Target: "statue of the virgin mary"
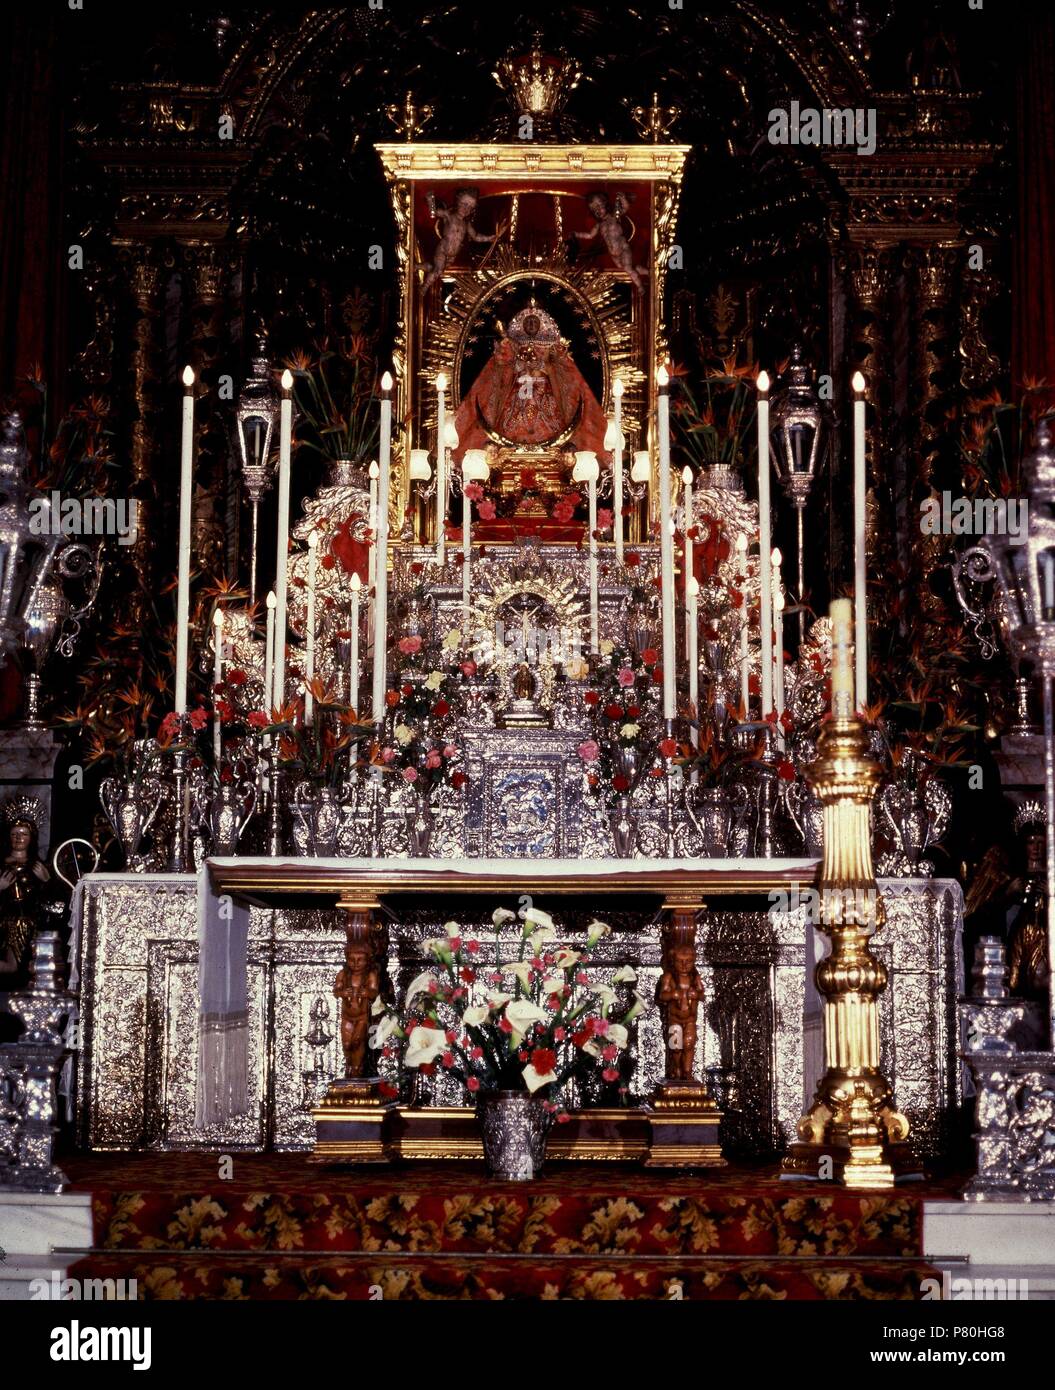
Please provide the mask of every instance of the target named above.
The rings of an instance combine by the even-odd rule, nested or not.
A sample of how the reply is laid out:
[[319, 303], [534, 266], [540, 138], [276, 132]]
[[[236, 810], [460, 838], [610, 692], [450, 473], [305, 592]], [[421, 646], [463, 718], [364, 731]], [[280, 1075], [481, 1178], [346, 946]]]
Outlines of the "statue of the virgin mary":
[[456, 412], [455, 424], [459, 437], [458, 459], [466, 448], [483, 448], [489, 443], [531, 449], [561, 446], [573, 450], [592, 450], [602, 457], [607, 420], [591, 388], [575, 364], [552, 316], [532, 301], [515, 315]]

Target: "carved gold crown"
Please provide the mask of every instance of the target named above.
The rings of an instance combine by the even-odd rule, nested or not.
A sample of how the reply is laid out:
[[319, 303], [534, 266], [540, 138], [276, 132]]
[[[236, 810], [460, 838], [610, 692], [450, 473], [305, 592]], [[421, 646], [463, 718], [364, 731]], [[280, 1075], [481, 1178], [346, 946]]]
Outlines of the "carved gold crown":
[[537, 120], [551, 121], [555, 119], [582, 76], [581, 65], [565, 53], [550, 54], [543, 51], [540, 38], [536, 36], [530, 52], [517, 54], [510, 52], [499, 62], [493, 75], [498, 84], [511, 100], [518, 114], [528, 115]]

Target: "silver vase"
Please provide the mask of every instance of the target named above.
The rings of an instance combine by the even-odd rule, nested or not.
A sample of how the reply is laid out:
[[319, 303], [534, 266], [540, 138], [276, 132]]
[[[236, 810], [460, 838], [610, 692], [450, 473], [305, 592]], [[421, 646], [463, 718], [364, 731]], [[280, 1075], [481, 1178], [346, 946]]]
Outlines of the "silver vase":
[[253, 779], [243, 778], [220, 783], [213, 791], [208, 804], [206, 819], [210, 838], [211, 854], [224, 857], [235, 855], [241, 835], [252, 816], [256, 805], [256, 787]]
[[480, 1095], [477, 1104], [485, 1161], [490, 1175], [504, 1181], [530, 1181], [540, 1174], [544, 1162], [546, 1141], [552, 1115], [544, 1109], [542, 1100], [520, 1091], [500, 1091]]
[[100, 788], [100, 800], [124, 854], [127, 868], [140, 873], [146, 867], [140, 852], [142, 840], [153, 823], [161, 805], [164, 789], [160, 779], [150, 774], [122, 778], [114, 776], [103, 779]]
[[428, 858], [434, 826], [434, 818], [431, 807], [425, 798], [417, 797], [414, 806], [405, 812], [409, 856], [416, 858]]
[[701, 840], [700, 857], [710, 859], [723, 859], [728, 855], [732, 817], [732, 810], [727, 792], [721, 787], [690, 787], [689, 803], [694, 821]]

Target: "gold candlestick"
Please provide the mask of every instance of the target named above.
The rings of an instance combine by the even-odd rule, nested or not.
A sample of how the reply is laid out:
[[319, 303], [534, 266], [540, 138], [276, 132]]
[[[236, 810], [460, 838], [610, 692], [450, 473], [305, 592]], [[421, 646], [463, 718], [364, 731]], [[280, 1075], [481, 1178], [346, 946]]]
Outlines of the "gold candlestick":
[[816, 970], [817, 987], [824, 999], [825, 1069], [812, 1105], [798, 1124], [798, 1139], [783, 1162], [784, 1172], [829, 1177], [850, 1188], [891, 1188], [896, 1170], [911, 1163], [903, 1144], [909, 1132], [908, 1121], [896, 1108], [891, 1089], [879, 1066], [878, 996], [887, 984], [887, 969], [870, 951], [870, 939], [886, 920], [871, 861], [870, 804], [881, 774], [869, 755], [867, 734], [846, 695], [853, 688], [848, 603], [845, 613], [833, 603], [833, 715], [819, 738], [819, 757], [806, 773], [824, 809], [824, 855], [819, 885], [820, 911], [819, 929], [831, 940], [831, 952]]

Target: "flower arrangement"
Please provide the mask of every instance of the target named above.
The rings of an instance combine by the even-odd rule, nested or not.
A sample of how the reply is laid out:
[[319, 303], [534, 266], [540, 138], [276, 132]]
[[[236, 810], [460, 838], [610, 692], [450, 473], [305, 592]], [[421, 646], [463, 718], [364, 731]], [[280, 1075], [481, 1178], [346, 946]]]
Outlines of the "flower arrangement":
[[593, 788], [618, 796], [630, 795], [651, 763], [658, 730], [659, 693], [663, 684], [659, 651], [648, 646], [639, 653], [622, 648], [606, 639], [601, 641], [599, 657], [592, 665], [591, 678], [582, 698], [591, 716], [593, 735], [579, 744], [578, 753], [585, 767], [588, 784]]
[[689, 385], [685, 368], [676, 366], [671, 374], [678, 393], [673, 400], [673, 424], [682, 447], [694, 467], [735, 466], [742, 461], [746, 441], [750, 439], [755, 419], [756, 395], [754, 384], [758, 368], [750, 364], [737, 364], [735, 357], [731, 357], [704, 372], [702, 397], [698, 397]]
[[[525, 1091], [542, 1100], [546, 1109], [558, 1114], [562, 1089], [574, 1078], [586, 1079], [598, 1071], [604, 1083], [621, 1081], [620, 1058], [629, 1041], [628, 1027], [644, 1005], [637, 994], [618, 1020], [610, 1017], [620, 998], [615, 987], [591, 981], [587, 968], [593, 950], [611, 928], [596, 920], [589, 925], [583, 950], [560, 947], [551, 916], [530, 905], [517, 913], [499, 907], [493, 914], [495, 964], [485, 963], [482, 942], [467, 937], [458, 922], [447, 922], [444, 936], [424, 944], [432, 962], [408, 987], [401, 1009], [377, 1001], [371, 1042], [397, 1070], [443, 1071], [457, 1079], [470, 1096], [499, 1091]], [[521, 925], [514, 955], [512, 941], [503, 949], [502, 930], [519, 919]], [[385, 1094], [398, 1095], [397, 1087], [385, 1082]]]
[[342, 357], [323, 347], [315, 364], [306, 355], [297, 355], [289, 364], [295, 378], [295, 395], [298, 412], [303, 422], [298, 443], [328, 459], [367, 460], [375, 447], [379, 432], [379, 418], [373, 400], [373, 364], [364, 356]]
[[376, 765], [409, 783], [421, 798], [428, 799], [440, 785], [448, 782], [456, 788], [465, 784], [465, 774], [456, 765], [461, 752], [453, 740], [456, 723], [457, 686], [454, 674], [441, 668], [425, 670], [421, 664], [424, 648], [423, 638], [409, 634], [398, 641], [397, 648], [403, 660], [394, 688], [386, 693], [386, 703], [389, 714], [388, 728], [376, 748], [374, 758]]

